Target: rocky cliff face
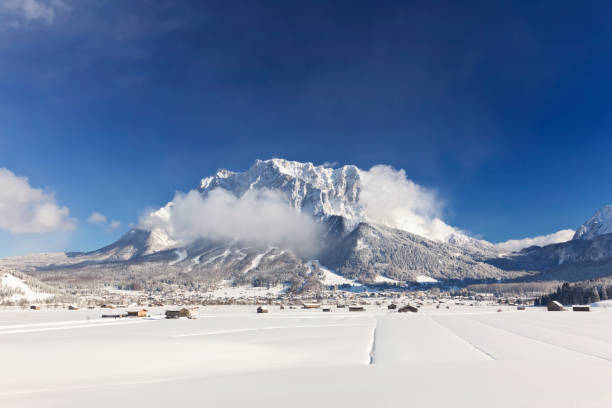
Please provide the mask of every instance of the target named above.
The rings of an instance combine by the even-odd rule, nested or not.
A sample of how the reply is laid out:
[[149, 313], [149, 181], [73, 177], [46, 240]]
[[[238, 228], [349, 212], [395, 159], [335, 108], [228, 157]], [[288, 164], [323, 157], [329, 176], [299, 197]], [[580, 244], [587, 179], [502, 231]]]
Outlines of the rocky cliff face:
[[600, 209], [587, 221], [577, 230], [574, 236], [573, 240], [589, 240], [601, 235], [612, 233], [612, 205], [606, 205]]

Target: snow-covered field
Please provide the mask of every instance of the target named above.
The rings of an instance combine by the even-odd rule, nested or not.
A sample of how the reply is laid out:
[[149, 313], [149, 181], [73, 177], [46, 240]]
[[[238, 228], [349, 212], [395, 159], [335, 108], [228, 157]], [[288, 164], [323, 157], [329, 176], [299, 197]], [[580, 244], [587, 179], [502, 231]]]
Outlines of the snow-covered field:
[[[612, 309], [598, 308], [589, 313], [547, 312], [537, 308], [519, 312], [509, 307], [474, 307], [453, 305], [449, 310], [426, 305], [416, 314], [394, 314], [379, 306], [367, 306], [367, 312], [352, 312], [334, 308], [330, 314], [318, 310], [284, 309], [272, 305], [268, 314], [255, 314], [255, 307], [238, 306], [200, 307], [198, 320], [124, 319], [113, 320], [101, 319], [102, 310], [61, 311], [0, 309], [0, 407], [168, 407], [199, 406], [222, 407], [391, 407], [414, 406], [443, 407], [609, 407], [612, 396]], [[152, 315], [163, 313], [163, 309], [151, 310]]]

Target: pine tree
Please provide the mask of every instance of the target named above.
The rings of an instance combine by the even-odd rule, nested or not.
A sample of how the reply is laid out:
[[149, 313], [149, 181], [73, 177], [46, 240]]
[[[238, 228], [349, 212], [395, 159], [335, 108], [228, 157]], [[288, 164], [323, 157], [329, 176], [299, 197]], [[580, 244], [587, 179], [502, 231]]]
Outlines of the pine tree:
[[589, 303], [598, 302], [601, 300], [598, 292], [597, 287], [593, 287], [592, 292], [591, 298]]
[[608, 297], [609, 299], [607, 292], [605, 284], [604, 286], [599, 287], [600, 299], [603, 300], [608, 300]]
[[584, 301], [583, 292], [581, 288], [576, 288], [576, 290], [574, 292], [573, 298], [571, 303], [581, 305], [579, 304], [584, 304]]

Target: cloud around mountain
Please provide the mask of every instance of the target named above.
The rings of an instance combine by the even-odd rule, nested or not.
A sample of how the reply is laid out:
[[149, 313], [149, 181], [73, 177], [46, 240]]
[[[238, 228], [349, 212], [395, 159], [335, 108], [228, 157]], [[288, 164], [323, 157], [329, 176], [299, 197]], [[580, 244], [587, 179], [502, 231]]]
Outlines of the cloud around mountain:
[[302, 255], [315, 255], [321, 248], [324, 230], [320, 221], [336, 214], [344, 217], [349, 225], [354, 226], [361, 222], [380, 224], [414, 233], [434, 240], [445, 241], [452, 233], [462, 233], [441, 220], [443, 203], [433, 191], [425, 188], [408, 179], [404, 170], [396, 170], [389, 166], [379, 165], [365, 171], [352, 166], [336, 169], [304, 163], [291, 162], [280, 159], [273, 159], [268, 161], [258, 161], [245, 173], [221, 171], [204, 183], [204, 191], [193, 190], [187, 193], [177, 193], [171, 202], [162, 209], [150, 212], [141, 218], [140, 225], [147, 229], [161, 231], [173, 242], [187, 243], [199, 238], [222, 241], [235, 240], [261, 246], [272, 245], [283, 247]]
[[291, 250], [303, 256], [311, 256], [319, 251], [321, 243], [319, 239], [323, 231], [321, 225], [312, 218], [296, 209], [290, 208], [280, 193], [265, 189], [248, 191], [239, 198], [226, 190], [219, 188], [213, 190], [205, 197], [196, 190], [186, 193], [177, 193], [170, 204], [161, 210], [149, 213], [142, 218], [140, 224], [147, 229], [162, 229], [174, 240], [187, 244], [199, 238], [204, 238], [217, 241], [239, 241], [247, 245], [262, 246], [272, 245]]
[[366, 171], [361, 171], [361, 191], [358, 202], [363, 206], [367, 219], [373, 222], [410, 232], [433, 240], [444, 241], [453, 233], [461, 233], [461, 231], [445, 223], [442, 219], [443, 202], [434, 191], [423, 187], [408, 179], [403, 169], [397, 170], [385, 165], [377, 165]]
[[495, 244], [495, 245], [500, 251], [513, 252], [532, 246], [544, 246], [557, 243], [566, 242], [573, 238], [575, 231], [571, 229], [564, 229], [551, 234], [520, 239], [515, 239]]
[[[261, 246], [273, 245], [289, 249], [301, 255], [314, 255], [321, 249], [323, 228], [317, 220], [323, 220], [333, 215], [342, 216], [351, 229], [361, 222], [383, 225], [405, 231], [436, 241], [468, 245], [473, 239], [459, 229], [448, 224], [443, 219], [444, 202], [435, 191], [422, 186], [409, 179], [403, 169], [398, 170], [386, 165], [377, 165], [368, 170], [361, 170], [353, 165], [335, 169], [279, 159], [264, 160], [259, 160], [247, 171], [241, 174], [222, 169], [214, 176], [203, 180], [201, 189], [175, 195], [174, 200], [161, 209], [147, 213], [140, 221], [141, 228], [160, 230], [169, 238], [168, 242], [188, 243], [200, 238], [222, 241], [235, 240]], [[542, 246], [572, 239], [573, 230], [563, 230], [548, 235], [512, 240], [496, 244], [478, 241], [482, 245], [510, 252], [534, 245]]]

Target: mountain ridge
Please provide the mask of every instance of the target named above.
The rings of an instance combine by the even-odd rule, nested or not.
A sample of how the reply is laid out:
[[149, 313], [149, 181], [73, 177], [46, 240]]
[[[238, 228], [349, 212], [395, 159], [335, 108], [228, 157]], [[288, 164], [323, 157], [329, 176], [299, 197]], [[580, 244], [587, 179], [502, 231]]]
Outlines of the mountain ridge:
[[[314, 219], [320, 227], [321, 252], [310, 258], [299, 256], [289, 248], [264, 242], [254, 243], [237, 237], [232, 239], [204, 236], [185, 242], [174, 237], [170, 222], [176, 209], [174, 200], [148, 215], [158, 221], [152, 228], [134, 227], [114, 242], [98, 250], [82, 253], [50, 254], [0, 260], [0, 265], [16, 267], [45, 281], [57, 281], [67, 284], [97, 283], [123, 285], [127, 283], [144, 282], [154, 286], [171, 280], [206, 289], [225, 281], [234, 284], [276, 285], [291, 282], [298, 288], [315, 276], [336, 273], [346, 279], [367, 284], [386, 281], [403, 282], [418, 282], [423, 280], [460, 282], [464, 280], [488, 281], [548, 278], [558, 273], [577, 281], [583, 275], [612, 274], [607, 268], [612, 262], [612, 234], [607, 235], [608, 206], [602, 208], [576, 232], [574, 240], [559, 244], [528, 248], [516, 253], [504, 254], [491, 243], [473, 238], [455, 229], [443, 237], [434, 239], [387, 224], [371, 217], [361, 199], [364, 189], [364, 171], [352, 165], [333, 168], [279, 159], [257, 160], [245, 173], [220, 169], [212, 176], [203, 178], [196, 191], [203, 201], [219, 188], [240, 199], [250, 191], [275, 191], [287, 206]], [[443, 222], [435, 218], [421, 217], [424, 221]], [[414, 213], [420, 217], [418, 204]]]

